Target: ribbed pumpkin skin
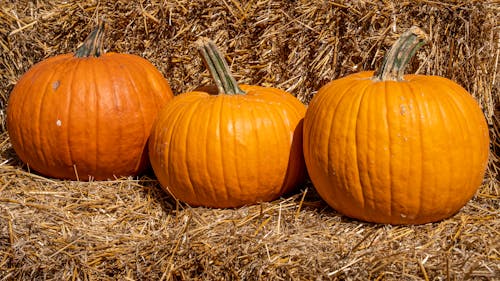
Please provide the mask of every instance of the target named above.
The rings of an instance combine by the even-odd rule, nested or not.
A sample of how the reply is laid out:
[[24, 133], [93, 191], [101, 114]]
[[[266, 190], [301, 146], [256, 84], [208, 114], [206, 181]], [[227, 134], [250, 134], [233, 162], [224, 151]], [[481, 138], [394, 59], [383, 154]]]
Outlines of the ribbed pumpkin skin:
[[306, 107], [291, 95], [278, 89], [257, 86], [239, 85], [247, 93], [243, 95], [210, 95], [204, 92], [191, 92], [176, 96], [161, 112], [153, 128], [149, 144], [150, 159], [155, 173], [164, 189], [178, 199], [191, 205], [222, 208], [246, 205], [272, 200], [289, 191], [304, 179], [306, 170], [302, 151], [302, 122]]
[[372, 222], [396, 224], [419, 224], [441, 220], [454, 214], [472, 197], [482, 182], [487, 163], [489, 144], [488, 128], [481, 110], [473, 98], [462, 88], [450, 80], [441, 77], [418, 75], [406, 75], [403, 81], [392, 81], [376, 82], [371, 79], [373, 72], [361, 72], [331, 82], [320, 89], [309, 105], [304, 121], [304, 155], [309, 174], [318, 193], [333, 208], [350, 217]]
[[10, 95], [7, 110], [7, 124], [11, 143], [19, 158], [33, 170], [50, 177], [76, 180], [75, 167], [80, 180], [88, 180], [90, 176], [98, 180], [122, 176], [137, 175], [147, 166], [148, 160], [145, 149], [152, 124], [160, 108], [173, 97], [169, 84], [159, 71], [149, 61], [134, 55], [113, 53], [109, 52], [98, 57], [78, 58], [71, 54], [61, 55], [47, 59], [35, 65], [22, 76]]

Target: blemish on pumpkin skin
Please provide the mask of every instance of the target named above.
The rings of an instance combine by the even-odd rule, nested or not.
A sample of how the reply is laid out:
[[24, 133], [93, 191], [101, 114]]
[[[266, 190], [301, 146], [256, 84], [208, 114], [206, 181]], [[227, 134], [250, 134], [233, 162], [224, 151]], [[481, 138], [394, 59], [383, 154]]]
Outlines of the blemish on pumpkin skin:
[[52, 87], [54, 91], [57, 90], [60, 85], [60, 81], [58, 80], [52, 83]]
[[56, 126], [60, 127], [61, 125], [62, 127], [62, 121], [61, 120], [57, 120], [56, 122]]
[[407, 112], [406, 107], [403, 103], [401, 106], [400, 104], [400, 114], [404, 116], [406, 112]]

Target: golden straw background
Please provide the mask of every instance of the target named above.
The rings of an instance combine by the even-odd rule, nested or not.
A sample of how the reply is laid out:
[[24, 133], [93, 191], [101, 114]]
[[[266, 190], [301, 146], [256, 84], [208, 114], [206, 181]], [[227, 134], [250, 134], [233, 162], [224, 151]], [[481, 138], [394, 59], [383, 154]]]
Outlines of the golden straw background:
[[[500, 167], [499, 26], [500, 4], [496, 1], [300, 1], [272, 0], [170, 1], [0, 1], [0, 280], [500, 280], [500, 244], [499, 191]], [[290, 91], [305, 103], [327, 82], [351, 73], [379, 67], [384, 53], [399, 34], [412, 25], [420, 26], [428, 32], [432, 43], [422, 48], [406, 71], [441, 76], [454, 80], [466, 89], [478, 100], [490, 126], [491, 146], [490, 161], [483, 185], [472, 200], [456, 215], [441, 222], [417, 226], [395, 226], [370, 224], [343, 217], [327, 206], [316, 194], [311, 183], [299, 187], [293, 194], [275, 201], [247, 207], [226, 210], [193, 208], [180, 203], [162, 191], [151, 172], [139, 178], [122, 178], [105, 182], [77, 182], [48, 179], [33, 173], [19, 161], [11, 147], [5, 126], [5, 108], [10, 92], [22, 74], [35, 63], [55, 55], [74, 51], [101, 18], [107, 22], [105, 50], [137, 54], [151, 61], [167, 78], [176, 94], [210, 83], [209, 76], [194, 47], [194, 42], [201, 36], [212, 38], [226, 55], [238, 82], [278, 87]]]

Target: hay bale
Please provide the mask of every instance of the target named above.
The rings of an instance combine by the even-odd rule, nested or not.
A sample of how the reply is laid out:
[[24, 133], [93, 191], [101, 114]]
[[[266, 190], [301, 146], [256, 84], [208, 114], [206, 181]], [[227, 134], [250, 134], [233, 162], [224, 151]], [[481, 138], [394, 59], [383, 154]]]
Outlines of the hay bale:
[[[0, 141], [0, 280], [183, 280], [188, 279], [211, 280], [413, 280], [417, 279], [492, 280], [500, 276], [498, 251], [499, 239], [500, 106], [498, 70], [499, 45], [498, 18], [500, 8], [496, 1], [308, 1], [186, 1], [117, 1], [11, 1], [2, 3], [0, 10], [0, 114], [2, 122]], [[237, 209], [215, 210], [185, 206], [164, 193], [152, 177], [124, 178], [106, 182], [72, 182], [47, 179], [30, 172], [15, 156], [5, 131], [4, 112], [9, 93], [22, 74], [35, 63], [50, 56], [74, 51], [101, 17], [108, 23], [106, 50], [133, 53], [147, 58], [161, 70], [171, 83], [174, 92], [180, 93], [209, 83], [209, 77], [192, 44], [201, 36], [212, 37], [226, 54], [235, 75], [240, 82], [276, 86], [289, 91], [307, 103], [318, 88], [328, 81], [357, 71], [376, 68], [380, 64], [383, 54], [401, 31], [413, 25], [420, 26], [429, 32], [432, 44], [424, 47], [407, 71], [444, 76], [458, 82], [479, 101], [491, 128], [492, 156], [484, 184], [474, 198], [455, 216], [442, 222], [418, 226], [385, 226], [358, 222], [339, 215], [320, 200], [309, 183], [301, 187], [301, 191], [276, 201]]]

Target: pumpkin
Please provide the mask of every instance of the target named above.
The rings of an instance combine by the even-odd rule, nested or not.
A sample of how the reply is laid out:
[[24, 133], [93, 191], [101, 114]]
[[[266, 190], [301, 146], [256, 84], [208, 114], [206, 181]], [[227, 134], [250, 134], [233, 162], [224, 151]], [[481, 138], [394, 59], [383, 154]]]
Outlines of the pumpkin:
[[238, 207], [272, 200], [291, 190], [304, 179], [306, 172], [302, 149], [302, 123], [305, 112], [305, 106], [289, 93], [275, 88], [252, 85], [238, 85], [222, 55], [213, 42], [207, 39], [203, 39], [198, 42], [198, 48], [217, 86], [218, 93], [211, 94], [210, 87], [202, 87], [197, 90], [178, 95], [162, 109], [153, 127], [149, 143], [149, 151], [152, 167], [162, 187], [177, 199], [190, 205], [220, 208]]
[[73, 54], [62, 54], [42, 61], [30, 68], [19, 80], [9, 97], [7, 111], [7, 125], [11, 143], [18, 156], [29, 168], [43, 175], [56, 178], [87, 180], [91, 178], [99, 180], [123, 176], [137, 175], [149, 165], [146, 148], [151, 127], [161, 106], [172, 98], [173, 94], [168, 83], [161, 73], [148, 61], [136, 55], [109, 52], [103, 54], [102, 47], [104, 28], [103, 22], [87, 38], [80, 48]]
[[344, 215], [364, 221], [393, 224], [420, 224], [441, 220], [454, 214], [473, 196], [482, 182], [487, 164], [489, 145], [488, 128], [481, 109], [471, 95], [456, 83], [443, 77], [423, 75], [403, 75], [404, 69], [417, 49], [426, 42], [426, 33], [414, 26], [401, 36], [386, 55], [381, 68], [378, 72], [363, 71], [330, 82], [322, 87], [312, 99], [304, 119], [304, 155], [309, 175], [319, 195], [332, 207]]

